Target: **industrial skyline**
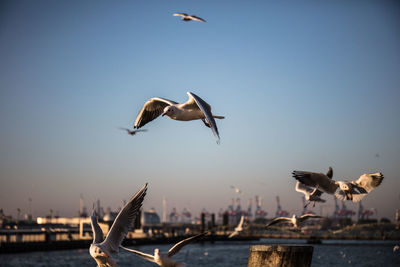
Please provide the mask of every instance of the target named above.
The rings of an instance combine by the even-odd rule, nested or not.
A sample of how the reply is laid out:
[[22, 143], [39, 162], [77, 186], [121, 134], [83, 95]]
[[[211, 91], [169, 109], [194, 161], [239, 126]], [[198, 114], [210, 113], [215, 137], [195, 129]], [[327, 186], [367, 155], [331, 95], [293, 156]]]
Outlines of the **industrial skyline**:
[[[293, 170], [324, 172], [330, 166], [334, 169], [333, 179], [354, 180], [364, 173], [382, 172], [385, 177], [382, 185], [363, 199], [363, 207], [377, 209], [380, 217], [393, 219], [395, 209], [399, 207], [400, 111], [399, 98], [400, 40], [399, 1], [331, 1], [317, 4], [311, 1], [255, 1], [251, 4], [244, 1], [94, 1], [18, 1], [3, 1], [0, 5], [0, 150], [0, 206], [6, 214], [17, 215], [17, 209], [24, 211], [31, 209], [34, 216], [44, 216], [51, 208], [64, 216], [75, 216], [79, 207], [79, 195], [83, 194], [88, 204], [98, 200], [115, 210], [143, 184], [149, 182], [149, 187], [144, 206], [146, 210], [154, 206], [160, 212], [163, 195], [168, 199], [169, 206], [179, 209], [186, 207], [198, 214], [204, 207], [215, 212], [235, 195], [230, 186], [235, 185], [243, 191], [242, 201], [259, 194], [263, 200], [263, 208], [272, 216], [276, 208], [276, 196], [280, 196], [281, 206], [290, 213], [302, 211], [300, 194], [294, 191], [295, 181], [290, 175]], [[117, 127], [131, 128], [143, 104], [151, 97], [166, 97], [184, 103], [187, 90], [197, 94], [213, 107], [213, 112], [227, 117], [217, 122], [221, 143], [217, 146], [210, 130], [200, 121], [182, 122], [161, 118], [146, 125], [147, 132], [130, 136]], [[186, 23], [171, 15], [177, 11], [200, 15], [207, 23]], [[329, 204], [325, 209], [333, 209], [332, 196], [324, 196]], [[356, 211], [357, 204], [347, 202], [346, 206]], [[322, 206], [317, 204], [313, 211], [318, 213]]]

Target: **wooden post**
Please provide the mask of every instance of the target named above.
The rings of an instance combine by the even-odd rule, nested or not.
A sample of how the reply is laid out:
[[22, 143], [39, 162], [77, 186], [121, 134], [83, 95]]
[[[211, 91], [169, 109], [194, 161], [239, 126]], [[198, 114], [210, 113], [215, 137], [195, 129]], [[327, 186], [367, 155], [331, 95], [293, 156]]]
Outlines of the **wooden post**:
[[250, 247], [250, 253], [247, 267], [260, 267], [264, 266], [273, 267], [282, 267], [280, 266], [289, 267], [307, 267], [311, 266], [313, 250], [313, 246], [293, 245], [254, 245]]

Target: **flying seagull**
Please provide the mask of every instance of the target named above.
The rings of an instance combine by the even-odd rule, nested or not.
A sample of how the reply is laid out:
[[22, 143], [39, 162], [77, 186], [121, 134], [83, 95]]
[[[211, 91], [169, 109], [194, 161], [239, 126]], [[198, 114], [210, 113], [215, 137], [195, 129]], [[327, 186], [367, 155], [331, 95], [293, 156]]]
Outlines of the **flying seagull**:
[[155, 263], [163, 267], [181, 267], [185, 266], [185, 263], [179, 263], [174, 261], [171, 257], [179, 252], [184, 246], [201, 238], [210, 233], [208, 232], [204, 232], [202, 233], [188, 238], [181, 241], [176, 244], [169, 250], [167, 254], [161, 254], [158, 248], [157, 247], [154, 251], [154, 256], [149, 254], [144, 253], [133, 249], [126, 248], [122, 246], [120, 246], [120, 247], [141, 257], [147, 260]]
[[231, 238], [237, 235], [241, 232], [243, 231], [244, 216], [242, 215], [238, 225], [237, 226], [234, 230], [235, 231], [231, 233], [228, 237], [229, 238]]
[[119, 129], [125, 130], [127, 133], [133, 136], [138, 132], [146, 132], [147, 130], [145, 129], [131, 130], [127, 128], [119, 127]]
[[97, 221], [95, 210], [91, 217], [91, 223], [93, 235], [93, 241], [89, 250], [90, 254], [97, 263], [99, 267], [113, 267], [118, 266], [111, 256], [112, 253], [118, 253], [119, 247], [138, 213], [142, 205], [147, 189], [147, 182], [131, 199], [121, 210], [114, 221], [105, 239], [103, 241], [103, 233]]
[[242, 194], [242, 191], [238, 188], [234, 186], [231, 185], [230, 187], [236, 192], [234, 193]]
[[[303, 207], [305, 208], [309, 205], [312, 200], [314, 202], [312, 207], [315, 207], [315, 203], [318, 202], [325, 202], [325, 200], [321, 199], [320, 196], [321, 196], [323, 192], [317, 189], [314, 189], [309, 187], [299, 182], [296, 185], [295, 189], [296, 191], [304, 194], [307, 201], [307, 204]], [[321, 176], [325, 178], [326, 179], [332, 179], [333, 173], [333, 171], [331, 167], [329, 167], [327, 172], [326, 174], [320, 173], [307, 172], [307, 173], [308, 175], [313, 176]], [[302, 172], [305, 173], [306, 173], [306, 172]]]
[[185, 13], [174, 13], [173, 16], [181, 16], [181, 19], [184, 21], [190, 21], [194, 20], [195, 21], [205, 22], [207, 21], [203, 19], [194, 15], [189, 15]]
[[323, 217], [311, 214], [307, 214], [303, 215], [300, 217], [298, 218], [295, 214], [291, 217], [293, 218], [285, 217], [278, 217], [270, 221], [266, 226], [266, 228], [272, 225], [284, 222], [289, 222], [293, 224], [295, 228], [299, 228], [300, 224], [304, 222], [305, 220], [313, 218], [321, 218]]
[[306, 205], [303, 207], [306, 208], [311, 202], [315, 202], [313, 203], [313, 207], [315, 207], [315, 203], [318, 202], [326, 202], [325, 200], [320, 197], [323, 192], [314, 188], [313, 190], [312, 188], [305, 185], [298, 181], [297, 181], [295, 189], [298, 192], [303, 193], [305, 198], [307, 201]]
[[361, 175], [359, 179], [352, 181], [336, 181], [331, 179], [327, 176], [322, 174], [318, 174], [309, 172], [299, 171], [293, 171], [292, 175], [294, 178], [307, 186], [313, 187], [323, 192], [331, 194], [335, 194], [339, 199], [346, 200], [350, 200], [354, 202], [358, 202], [365, 196], [375, 188], [380, 185], [384, 177], [382, 173], [377, 173], [365, 174]]
[[170, 118], [175, 120], [184, 121], [196, 120], [201, 119], [205, 125], [211, 129], [218, 143], [220, 139], [218, 129], [214, 118], [221, 119], [225, 118], [222, 116], [213, 115], [211, 111], [211, 106], [194, 93], [187, 92], [189, 98], [187, 102], [179, 104], [179, 103], [163, 98], [158, 97], [152, 98], [145, 103], [138, 115], [134, 124], [134, 128], [138, 129], [161, 115], [166, 115]]

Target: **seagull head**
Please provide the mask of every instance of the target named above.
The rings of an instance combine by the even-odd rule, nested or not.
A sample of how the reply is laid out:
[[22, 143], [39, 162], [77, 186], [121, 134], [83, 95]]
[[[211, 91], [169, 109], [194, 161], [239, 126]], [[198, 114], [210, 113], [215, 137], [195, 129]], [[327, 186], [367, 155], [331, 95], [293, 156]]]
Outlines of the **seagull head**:
[[92, 244], [90, 247], [90, 254], [94, 259], [106, 261], [109, 256], [98, 246], [96, 244]]
[[169, 106], [165, 107], [163, 111], [162, 116], [166, 115], [170, 117], [175, 114], [176, 108], [177, 107], [172, 106]]

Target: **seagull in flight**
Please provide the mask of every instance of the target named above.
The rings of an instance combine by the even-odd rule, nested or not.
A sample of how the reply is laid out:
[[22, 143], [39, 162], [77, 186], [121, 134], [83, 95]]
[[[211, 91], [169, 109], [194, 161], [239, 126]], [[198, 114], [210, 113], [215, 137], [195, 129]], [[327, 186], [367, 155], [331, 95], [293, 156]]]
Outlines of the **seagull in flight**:
[[[306, 208], [313, 200], [313, 207], [315, 207], [316, 202], [325, 202], [325, 200], [320, 198], [320, 197], [323, 193], [323, 192], [315, 188], [314, 189], [298, 181], [295, 188], [296, 191], [304, 194], [307, 201], [307, 204], [303, 207]], [[329, 167], [328, 172], [325, 174], [308, 172], [309, 175], [320, 176], [324, 177], [325, 179], [327, 178], [332, 179], [333, 173], [333, 171], [331, 167]]]
[[242, 232], [244, 228], [243, 229], [244, 220], [244, 216], [242, 215], [238, 225], [237, 226], [234, 230], [235, 231], [231, 233], [228, 237], [229, 238], [231, 238], [237, 235], [241, 232]]
[[138, 132], [146, 132], [147, 130], [148, 129], [143, 129], [131, 130], [127, 128], [119, 127], [119, 129], [124, 130], [130, 135], [133, 136]]
[[173, 16], [181, 16], [181, 19], [184, 21], [192, 21], [192, 20], [201, 22], [205, 22], [207, 21], [203, 19], [194, 15], [189, 15], [185, 13], [174, 13]]
[[234, 193], [242, 194], [242, 191], [238, 188], [234, 186], [231, 185], [230, 187], [236, 192]]
[[89, 250], [90, 254], [94, 259], [99, 267], [116, 267], [118, 266], [112, 257], [111, 253], [118, 253], [121, 244], [130, 227], [135, 219], [142, 205], [147, 189], [147, 182], [130, 200], [121, 210], [114, 221], [105, 239], [103, 241], [103, 233], [98, 223], [96, 213], [94, 210], [91, 217], [91, 223], [93, 235], [93, 240]]
[[167, 254], [161, 254], [158, 248], [157, 247], [154, 251], [154, 255], [147, 254], [133, 249], [126, 248], [122, 246], [120, 246], [121, 248], [125, 250], [133, 253], [148, 261], [153, 262], [163, 267], [181, 267], [185, 266], [185, 263], [177, 262], [174, 261], [171, 257], [179, 252], [184, 246], [201, 238], [210, 233], [208, 232], [203, 232], [203, 233], [190, 237], [181, 241], [176, 244], [169, 250]]
[[287, 217], [278, 217], [270, 221], [266, 226], [266, 228], [267, 228], [272, 225], [284, 222], [289, 222], [293, 224], [295, 228], [297, 228], [298, 229], [301, 223], [302, 223], [306, 220], [313, 218], [321, 218], [323, 217], [311, 214], [307, 214], [303, 215], [300, 217], [299, 218], [294, 214], [291, 218]]
[[174, 101], [163, 98], [157, 97], [149, 99], [144, 105], [137, 116], [133, 128], [138, 129], [161, 115], [167, 115], [169, 118], [180, 121], [202, 120], [204, 124], [212, 130], [218, 144], [220, 140], [218, 129], [214, 118], [219, 119], [224, 119], [224, 116], [213, 115], [211, 111], [211, 106], [194, 93], [187, 92], [189, 98], [187, 102], [180, 104]]
[[336, 181], [331, 179], [327, 176], [323, 174], [318, 174], [309, 172], [301, 171], [293, 171], [292, 175], [295, 179], [299, 181], [306, 186], [313, 187], [323, 192], [336, 195], [336, 197], [342, 200], [350, 200], [354, 202], [358, 202], [375, 188], [380, 185], [384, 178], [383, 174], [379, 172], [375, 173], [365, 174], [361, 175], [359, 179], [352, 181]]

